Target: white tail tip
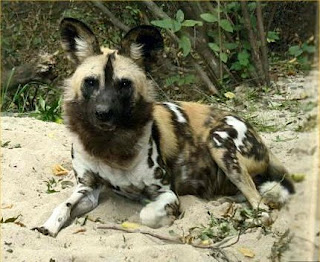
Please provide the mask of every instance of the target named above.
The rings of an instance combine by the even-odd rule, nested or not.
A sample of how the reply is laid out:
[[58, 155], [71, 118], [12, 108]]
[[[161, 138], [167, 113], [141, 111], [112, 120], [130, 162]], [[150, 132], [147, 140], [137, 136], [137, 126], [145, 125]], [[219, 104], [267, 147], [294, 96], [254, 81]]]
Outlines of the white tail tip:
[[272, 181], [267, 181], [269, 182], [265, 182], [259, 186], [259, 191], [266, 204], [270, 205], [271, 207], [275, 207], [277, 208], [282, 206], [286, 203], [289, 198], [289, 192], [285, 187], [280, 184], [280, 182]]

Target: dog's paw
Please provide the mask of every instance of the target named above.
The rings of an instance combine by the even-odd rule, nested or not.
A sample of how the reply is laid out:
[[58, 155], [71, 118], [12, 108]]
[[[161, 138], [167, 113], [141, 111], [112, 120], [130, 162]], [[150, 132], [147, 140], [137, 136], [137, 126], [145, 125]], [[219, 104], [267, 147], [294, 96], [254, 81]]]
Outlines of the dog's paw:
[[140, 215], [140, 219], [142, 224], [152, 228], [158, 228], [163, 226], [170, 225], [174, 222], [175, 218], [175, 216], [168, 214], [166, 210], [165, 209], [159, 210], [156, 205], [153, 204], [155, 203], [150, 203], [152, 204], [149, 204], [141, 210]]
[[41, 232], [40, 233], [46, 236], [49, 236], [54, 237], [58, 234], [55, 234], [45, 227], [43, 226], [39, 227], [35, 227], [30, 230]]

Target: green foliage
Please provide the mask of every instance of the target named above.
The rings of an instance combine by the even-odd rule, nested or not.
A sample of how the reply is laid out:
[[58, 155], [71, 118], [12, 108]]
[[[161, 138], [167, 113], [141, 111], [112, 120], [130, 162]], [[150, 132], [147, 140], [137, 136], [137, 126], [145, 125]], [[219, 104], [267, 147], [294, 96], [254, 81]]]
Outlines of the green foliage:
[[191, 51], [192, 47], [191, 46], [191, 42], [189, 38], [186, 34], [183, 33], [183, 27], [188, 27], [201, 26], [204, 24], [200, 21], [194, 20], [184, 20], [184, 15], [183, 11], [179, 9], [176, 13], [175, 15], [175, 19], [169, 18], [170, 19], [154, 20], [150, 23], [158, 27], [172, 31], [174, 33], [180, 32], [181, 30], [181, 35], [179, 39], [179, 49], [182, 50], [183, 54], [184, 57], [188, 56]]
[[61, 104], [62, 98], [60, 97], [55, 101], [54, 101], [49, 105], [40, 95], [38, 102], [37, 106], [36, 104], [36, 109], [33, 115], [39, 119], [44, 121], [48, 121], [60, 123], [62, 122], [61, 115]]
[[306, 70], [310, 70], [311, 67], [310, 58], [315, 52], [316, 50], [315, 46], [307, 43], [304, 43], [300, 45], [294, 45], [289, 48], [288, 51], [289, 56], [294, 57], [294, 60], [292, 61], [296, 62], [295, 64], [298, 69]]
[[[226, 64], [231, 69], [233, 73], [237, 73], [240, 77], [245, 79], [249, 77], [254, 68], [250, 55], [251, 49], [251, 45], [249, 44], [246, 30], [239, 2], [229, 2], [231, 3], [222, 4], [219, 10], [217, 6], [211, 13], [204, 13], [200, 15], [201, 19], [210, 24], [214, 31], [209, 31], [208, 34], [210, 41], [208, 45], [215, 55], [221, 62]], [[255, 23], [255, 5], [250, 4], [249, 11], [251, 20]], [[229, 81], [229, 77], [221, 79], [223, 81]], [[223, 29], [218, 34], [219, 28]], [[275, 39], [274, 35], [271, 35], [272, 39]], [[233, 42], [229, 40], [234, 40]]]
[[187, 74], [185, 75], [176, 75], [170, 76], [170, 77], [166, 79], [165, 86], [167, 87], [176, 85], [179, 86], [183, 86], [193, 84], [196, 82], [196, 78], [195, 75], [191, 74]]
[[46, 185], [47, 188], [45, 192], [48, 194], [50, 194], [60, 192], [59, 190], [58, 192], [59, 186], [61, 189], [65, 189], [67, 188], [75, 186], [73, 182], [68, 180], [63, 180], [65, 179], [61, 178], [57, 180], [53, 177], [45, 181], [44, 181]]
[[275, 42], [280, 39], [279, 36], [279, 34], [277, 32], [273, 31], [268, 31], [267, 36], [267, 42], [270, 43]]
[[174, 32], [178, 32], [181, 28], [181, 23], [173, 19], [164, 19], [162, 20], [157, 20], [151, 21], [151, 25], [152, 24], [156, 26], [161, 28], [168, 29]]
[[214, 15], [216, 14], [208, 13], [204, 13], [199, 16], [205, 21], [211, 23], [218, 22], [218, 16]]
[[182, 49], [183, 53], [183, 57], [184, 55], [185, 57], [190, 53], [191, 49], [191, 42], [189, 38], [187, 36], [183, 35], [180, 39], [179, 44], [179, 49]]
[[222, 19], [219, 24], [221, 28], [228, 32], [232, 32], [231, 33], [234, 31], [232, 26], [230, 22], [228, 20], [224, 19]]
[[49, 194], [60, 192], [56, 190], [56, 187], [59, 185], [57, 184], [63, 180], [61, 179], [57, 180], [59, 181], [55, 180], [55, 178], [50, 178], [52, 179], [48, 179], [47, 181], [44, 181], [47, 187], [46, 193]]
[[256, 209], [252, 209], [244, 207], [240, 207], [233, 210], [232, 203], [229, 209], [226, 214], [222, 217], [217, 218], [209, 212], [208, 213], [210, 216], [209, 221], [207, 225], [202, 225], [198, 227], [191, 228], [189, 231], [191, 235], [203, 241], [211, 240], [215, 243], [220, 241], [227, 237], [243, 233], [248, 229], [258, 227], [262, 227], [265, 233], [269, 232], [269, 228], [262, 224], [261, 219], [261, 215], [264, 210]]

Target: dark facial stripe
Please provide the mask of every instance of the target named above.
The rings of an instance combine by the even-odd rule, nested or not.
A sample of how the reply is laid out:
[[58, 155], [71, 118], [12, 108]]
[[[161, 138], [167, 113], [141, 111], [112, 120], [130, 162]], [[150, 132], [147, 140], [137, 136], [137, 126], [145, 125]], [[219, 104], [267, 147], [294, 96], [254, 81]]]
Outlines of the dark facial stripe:
[[112, 81], [114, 73], [113, 62], [115, 59], [115, 53], [111, 53], [113, 54], [110, 54], [106, 65], [104, 69], [105, 75], [105, 86], [107, 86], [111, 84], [113, 80]]

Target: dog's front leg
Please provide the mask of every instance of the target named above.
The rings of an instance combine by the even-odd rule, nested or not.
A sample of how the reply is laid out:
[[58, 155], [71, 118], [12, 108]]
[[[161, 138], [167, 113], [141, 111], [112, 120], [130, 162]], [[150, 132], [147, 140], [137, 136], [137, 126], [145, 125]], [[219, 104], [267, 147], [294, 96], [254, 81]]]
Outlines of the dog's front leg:
[[148, 204], [141, 210], [140, 215], [141, 223], [152, 228], [156, 228], [167, 225], [171, 225], [180, 213], [179, 208], [180, 210], [180, 205], [179, 200], [176, 194], [172, 190], [162, 191], [154, 201]]
[[86, 178], [92, 178], [94, 174], [86, 172], [82, 178], [78, 179], [78, 184], [71, 196], [65, 201], [56, 207], [53, 212], [49, 218], [42, 226], [33, 228], [33, 229], [38, 231], [45, 235], [49, 235], [55, 237], [63, 226], [66, 224], [69, 219], [81, 215], [90, 211], [95, 208], [98, 204], [98, 200], [102, 186], [103, 185], [98, 185], [94, 187], [92, 183], [85, 183], [92, 180]]

